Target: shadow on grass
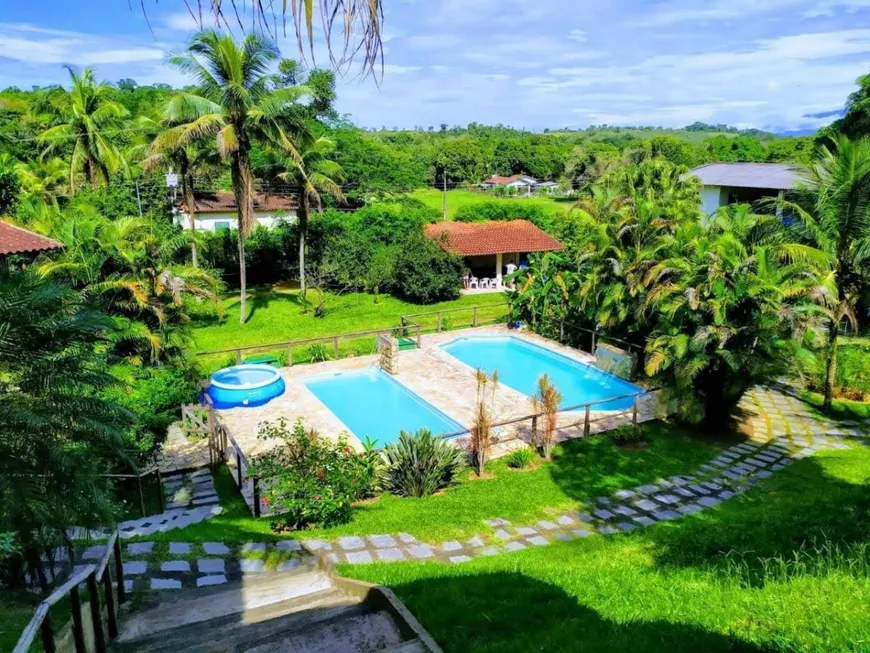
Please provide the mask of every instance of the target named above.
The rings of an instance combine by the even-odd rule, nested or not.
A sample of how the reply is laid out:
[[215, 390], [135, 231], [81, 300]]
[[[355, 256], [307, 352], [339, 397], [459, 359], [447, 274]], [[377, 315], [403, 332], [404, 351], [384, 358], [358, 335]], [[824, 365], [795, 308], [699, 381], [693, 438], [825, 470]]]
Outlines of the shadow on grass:
[[644, 446], [621, 446], [614, 444], [607, 434], [596, 435], [586, 440], [569, 440], [555, 450], [553, 461], [549, 468], [552, 477], [566, 495], [580, 503], [599, 496], [608, 496], [619, 489], [627, 489], [673, 475], [690, 473], [716, 456], [723, 447], [738, 443], [741, 439], [733, 434], [701, 436], [675, 426], [654, 421], [641, 427], [649, 439], [649, 444]]
[[870, 540], [870, 448], [860, 447], [849, 451], [837, 451], [801, 460], [743, 495], [726, 501], [713, 510], [704, 511], [692, 517], [660, 525], [644, 532], [644, 536], [653, 543], [657, 564], [710, 569], [721, 566], [732, 556], [757, 566], [763, 558], [780, 557], [791, 560], [808, 543], [829, 541], [846, 547]]
[[759, 651], [763, 650], [741, 639], [692, 626], [661, 621], [616, 622], [583, 605], [555, 585], [517, 573], [461, 573], [390, 585], [447, 651], [476, 651], [489, 652], [520, 651], [687, 651]]

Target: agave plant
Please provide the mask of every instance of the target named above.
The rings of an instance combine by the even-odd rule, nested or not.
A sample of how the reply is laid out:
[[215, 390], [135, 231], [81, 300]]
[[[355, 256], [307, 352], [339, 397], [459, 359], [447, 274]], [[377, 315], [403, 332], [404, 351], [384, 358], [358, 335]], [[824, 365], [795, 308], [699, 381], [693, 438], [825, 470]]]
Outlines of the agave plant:
[[446, 440], [433, 436], [430, 430], [424, 428], [412, 434], [402, 430], [398, 441], [385, 448], [386, 467], [384, 475], [384, 488], [396, 495], [407, 497], [425, 497], [450, 486], [466, 463], [464, 452]]

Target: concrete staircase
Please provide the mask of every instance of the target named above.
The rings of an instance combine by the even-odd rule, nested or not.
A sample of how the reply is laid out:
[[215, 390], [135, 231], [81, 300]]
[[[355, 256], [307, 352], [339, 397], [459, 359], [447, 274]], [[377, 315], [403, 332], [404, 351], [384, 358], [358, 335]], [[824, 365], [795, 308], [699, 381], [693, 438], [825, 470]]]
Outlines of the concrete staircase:
[[112, 651], [162, 652], [292, 653], [372, 653], [380, 651], [419, 653], [440, 651], [439, 647], [400, 601], [387, 589], [337, 577], [329, 566], [309, 557], [303, 566], [289, 572], [260, 574], [235, 583], [185, 592], [160, 598], [140, 607], [122, 620], [119, 636], [113, 644]]

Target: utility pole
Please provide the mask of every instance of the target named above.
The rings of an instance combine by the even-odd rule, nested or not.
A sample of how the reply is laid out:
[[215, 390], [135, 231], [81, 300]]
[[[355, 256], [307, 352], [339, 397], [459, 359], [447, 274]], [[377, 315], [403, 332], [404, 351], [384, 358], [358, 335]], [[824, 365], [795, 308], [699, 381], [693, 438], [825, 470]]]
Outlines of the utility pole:
[[446, 171], [446, 167], [442, 172], [443, 199], [442, 213], [442, 217], [443, 221], [447, 221], [447, 194]]

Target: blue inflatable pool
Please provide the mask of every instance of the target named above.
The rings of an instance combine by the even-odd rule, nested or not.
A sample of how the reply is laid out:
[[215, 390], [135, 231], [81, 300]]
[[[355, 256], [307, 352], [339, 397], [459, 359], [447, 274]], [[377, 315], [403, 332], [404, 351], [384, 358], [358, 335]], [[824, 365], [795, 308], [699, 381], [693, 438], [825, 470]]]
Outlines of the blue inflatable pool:
[[212, 375], [207, 391], [216, 408], [223, 409], [238, 407], [254, 407], [263, 405], [272, 399], [283, 394], [285, 390], [285, 383], [278, 370], [266, 365], [248, 364], [224, 368]]

